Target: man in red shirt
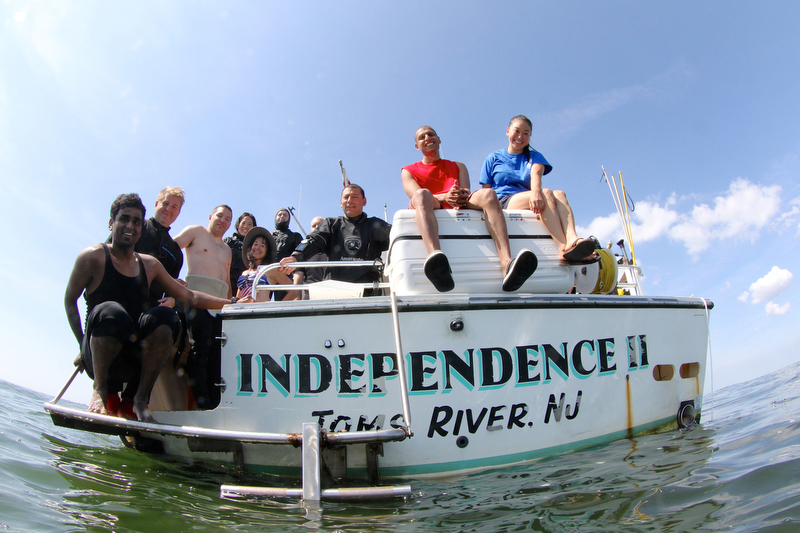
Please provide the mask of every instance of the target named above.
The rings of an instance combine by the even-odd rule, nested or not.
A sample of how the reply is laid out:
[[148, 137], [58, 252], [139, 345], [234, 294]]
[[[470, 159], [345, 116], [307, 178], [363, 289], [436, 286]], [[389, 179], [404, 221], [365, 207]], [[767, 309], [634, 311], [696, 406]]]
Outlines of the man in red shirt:
[[439, 157], [441, 140], [431, 126], [422, 126], [415, 132], [415, 147], [423, 153], [423, 160], [402, 168], [401, 175], [403, 187], [410, 199], [409, 207], [416, 210], [416, 221], [428, 253], [424, 267], [425, 274], [439, 292], [451, 291], [455, 285], [447, 257], [440, 249], [437, 220], [433, 212], [437, 209], [475, 209], [484, 211], [487, 228], [496, 246], [504, 276], [502, 289], [509, 292], [519, 289], [535, 270], [538, 264], [535, 254], [529, 249], [522, 249], [513, 260], [510, 256], [510, 249], [507, 228], [503, 212], [493, 188], [482, 188], [470, 193], [469, 173], [463, 163], [446, 160]]

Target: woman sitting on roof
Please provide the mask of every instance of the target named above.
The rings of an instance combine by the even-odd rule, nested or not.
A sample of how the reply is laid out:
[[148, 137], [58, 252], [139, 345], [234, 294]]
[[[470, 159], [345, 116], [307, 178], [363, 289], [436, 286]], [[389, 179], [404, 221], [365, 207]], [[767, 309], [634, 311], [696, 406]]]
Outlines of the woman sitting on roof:
[[480, 182], [484, 188], [494, 188], [503, 209], [529, 209], [540, 216], [541, 220], [558, 246], [563, 260], [571, 263], [580, 262], [591, 262], [599, 258], [594, 252], [596, 245], [594, 241], [577, 237], [573, 213], [563, 190], [542, 189], [542, 177], [553, 169], [543, 155], [529, 146], [532, 130], [532, 123], [525, 115], [518, 115], [511, 119], [506, 134], [509, 140], [508, 148], [495, 151], [486, 158], [481, 173]]
[[[269, 264], [275, 261], [276, 249], [274, 240], [270, 232], [264, 228], [256, 226], [249, 230], [245, 237], [242, 248], [242, 259], [249, 269], [242, 272], [237, 281], [237, 296], [239, 303], [247, 303], [269, 301], [271, 297], [271, 291], [265, 290], [258, 292], [256, 299], [252, 297], [253, 286], [259, 266]], [[291, 285], [292, 283], [288, 276], [276, 270], [268, 271], [259, 281], [258, 286], [277, 285]], [[283, 298], [283, 301], [294, 300], [300, 298], [300, 291], [288, 291]]]

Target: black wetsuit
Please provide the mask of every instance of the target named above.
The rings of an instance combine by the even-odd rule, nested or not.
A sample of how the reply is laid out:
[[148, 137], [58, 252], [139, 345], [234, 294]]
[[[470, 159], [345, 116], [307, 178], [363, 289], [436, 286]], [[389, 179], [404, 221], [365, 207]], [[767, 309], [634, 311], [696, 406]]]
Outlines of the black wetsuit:
[[107, 244], [103, 244], [105, 255], [105, 265], [102, 281], [92, 293], [84, 293], [87, 306], [85, 332], [81, 345], [81, 355], [87, 374], [94, 378], [91, 348], [91, 337], [113, 337], [122, 344], [122, 350], [112, 363], [109, 372], [108, 392], [116, 392], [120, 390], [123, 383], [128, 382], [126, 395], [132, 396], [138, 387], [139, 376], [141, 372], [141, 340], [147, 337], [160, 325], [167, 325], [172, 329], [173, 343], [180, 331], [180, 323], [174, 310], [168, 307], [149, 307], [148, 302], [148, 282], [145, 267], [138, 253], [134, 253], [140, 270], [135, 277], [126, 276], [115, 270]]
[[[291, 255], [303, 262], [319, 252], [327, 254], [329, 261], [372, 260], [380, 258], [382, 252], [388, 249], [391, 225], [383, 220], [363, 214], [351, 219], [345, 216], [326, 218], [315, 231], [310, 234]], [[354, 268], [328, 268], [326, 279], [363, 283], [379, 280], [379, 274], [372, 267]]]
[[[276, 243], [276, 261], [278, 262], [282, 259], [291, 255], [298, 245], [302, 242], [303, 238], [300, 234], [292, 231], [288, 229], [289, 221], [276, 222], [275, 227], [277, 228], [271, 233]], [[276, 301], [281, 301], [286, 295], [287, 291], [273, 291], [272, 298]]]
[[235, 296], [238, 279], [242, 273], [247, 268], [242, 257], [242, 252], [244, 237], [237, 232], [233, 232], [232, 236], [224, 238], [223, 241], [230, 247], [232, 256], [231, 258], [230, 273], [230, 284], [233, 294]]
[[103, 277], [97, 288], [91, 294], [83, 293], [87, 304], [87, 317], [98, 304], [108, 301], [113, 301], [120, 304], [132, 320], [138, 320], [141, 313], [147, 310], [148, 288], [147, 275], [138, 253], [135, 254], [139, 267], [139, 271], [136, 277], [129, 277], [119, 273], [113, 265], [108, 246], [104, 244], [105, 260], [105, 265]]
[[[143, 223], [140, 237], [134, 247], [135, 251], [153, 256], [162, 264], [169, 275], [176, 280], [179, 276], [184, 262], [183, 252], [180, 247], [169, 234], [170, 227], [166, 227], [157, 222], [155, 218], [151, 217]], [[164, 290], [157, 282], [150, 285], [149, 294], [150, 306], [158, 305], [158, 300], [164, 296]], [[111, 243], [110, 235], [105, 243]]]
[[302, 235], [287, 229], [277, 229], [271, 233], [276, 243], [276, 261], [279, 261], [285, 257], [289, 257], [303, 239]]
[[[304, 283], [307, 284], [319, 282], [325, 279], [327, 272], [327, 267], [313, 267], [304, 269]], [[328, 261], [327, 255], [323, 253], [318, 253], [308, 259], [309, 262], [319, 262]]]

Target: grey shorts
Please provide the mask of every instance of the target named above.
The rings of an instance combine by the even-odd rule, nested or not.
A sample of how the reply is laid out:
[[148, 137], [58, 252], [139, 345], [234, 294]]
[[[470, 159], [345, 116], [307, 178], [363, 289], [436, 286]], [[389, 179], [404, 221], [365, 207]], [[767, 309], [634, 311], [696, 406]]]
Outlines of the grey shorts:
[[502, 209], [507, 209], [507, 207], [510, 201], [514, 195], [510, 195], [499, 198], [499, 201]]

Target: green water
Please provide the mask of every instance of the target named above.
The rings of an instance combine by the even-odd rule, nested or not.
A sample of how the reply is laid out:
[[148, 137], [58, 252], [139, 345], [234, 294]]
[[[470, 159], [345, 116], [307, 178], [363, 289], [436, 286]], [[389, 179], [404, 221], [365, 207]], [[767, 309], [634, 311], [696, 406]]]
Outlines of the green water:
[[567, 453], [523, 465], [445, 479], [410, 481], [413, 497], [376, 502], [324, 502], [318, 507], [307, 507], [295, 500], [221, 499], [218, 487], [224, 483], [272, 486], [299, 486], [297, 481], [249, 475], [221, 465], [143, 454], [123, 447], [118, 439], [54, 427], [41, 405], [49, 398], [0, 380], [0, 399], [5, 408], [0, 416], [0, 531], [303, 531], [316, 530], [349, 532], [462, 531], [488, 532], [513, 531], [591, 532], [596, 531], [800, 531], [800, 364], [767, 376], [719, 391], [713, 399], [713, 418], [707, 395], [704, 425], [693, 429], [646, 436]]

